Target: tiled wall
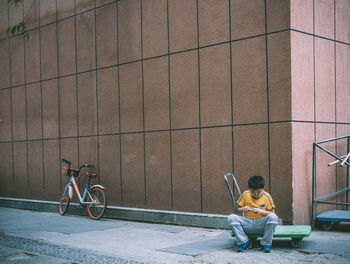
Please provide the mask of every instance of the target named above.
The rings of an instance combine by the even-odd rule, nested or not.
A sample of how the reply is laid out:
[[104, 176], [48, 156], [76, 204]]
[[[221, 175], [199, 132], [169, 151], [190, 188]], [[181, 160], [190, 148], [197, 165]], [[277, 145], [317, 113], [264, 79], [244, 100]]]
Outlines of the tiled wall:
[[[311, 220], [312, 160], [312, 142], [350, 134], [350, 118], [346, 109], [350, 101], [350, 1], [344, 0], [326, 1], [299, 0], [291, 2], [291, 42], [292, 94], [293, 168], [293, 187], [294, 223], [307, 223]], [[316, 197], [318, 198], [346, 187], [346, 167], [334, 166], [330, 167], [326, 165], [335, 159], [317, 148], [316, 189]], [[346, 154], [347, 140], [341, 140], [337, 143], [333, 142], [321, 145], [329, 150], [340, 155]], [[336, 209], [335, 205], [319, 205], [318, 212], [330, 209]], [[333, 199], [335, 201], [345, 202], [345, 194]]]
[[[337, 129], [338, 135], [346, 132], [350, 120], [339, 120], [346, 101], [339, 91], [331, 101], [338, 107], [333, 119], [321, 124], [311, 111], [325, 109], [314, 104], [314, 99], [326, 100], [331, 98], [326, 94], [320, 99], [314, 96], [315, 87], [314, 72], [318, 71], [316, 59], [326, 60], [334, 58], [322, 58], [315, 53], [328, 54], [326, 49], [316, 50], [315, 46], [335, 45], [333, 39], [317, 37], [322, 33], [305, 30], [309, 16], [294, 20], [299, 13], [294, 9], [309, 3], [313, 8], [313, 1], [292, 1], [290, 18], [290, 1], [274, 0], [142, 0], [101, 1], [40, 0], [25, 1], [24, 9], [7, 11], [7, 0], [0, 0], [0, 31], [24, 16], [31, 29], [32, 40], [26, 42], [19, 36], [9, 37], [0, 32], [0, 150], [1, 196], [22, 197], [34, 199], [57, 200], [66, 179], [60, 175], [60, 157], [72, 160], [75, 166], [85, 161], [96, 164], [99, 174], [98, 181], [107, 187], [109, 205], [211, 213], [230, 213], [232, 209], [230, 198], [223, 180], [223, 175], [234, 170], [242, 190], [246, 189], [248, 177], [258, 173], [266, 178], [266, 190], [272, 194], [280, 217], [290, 222], [294, 214], [304, 221], [298, 214], [309, 214], [309, 209], [294, 206], [300, 202], [297, 195], [308, 196], [307, 188], [295, 190], [305, 179], [311, 179], [310, 167], [296, 166], [295, 160], [308, 165], [313, 140], [334, 135], [317, 132], [322, 127]], [[340, 55], [347, 50], [349, 41], [340, 38], [336, 45], [337, 65], [346, 65], [349, 61]], [[311, 41], [311, 50], [305, 50], [304, 44], [295, 41]], [[328, 14], [320, 12], [317, 19], [325, 23]], [[309, 66], [304, 60], [312, 65], [311, 72], [302, 69]], [[296, 155], [296, 146], [301, 148], [302, 155]], [[346, 78], [346, 74], [337, 66], [336, 70]], [[324, 8], [314, 6], [315, 14]], [[332, 73], [320, 72], [320, 78]], [[86, 179], [80, 179], [80, 186], [84, 185]], [[338, 5], [349, 2], [336, 0]], [[336, 83], [337, 87], [341, 85], [339, 76]], [[306, 106], [312, 98], [311, 109]], [[344, 125], [335, 125], [336, 119]], [[300, 138], [306, 142], [299, 146]]]

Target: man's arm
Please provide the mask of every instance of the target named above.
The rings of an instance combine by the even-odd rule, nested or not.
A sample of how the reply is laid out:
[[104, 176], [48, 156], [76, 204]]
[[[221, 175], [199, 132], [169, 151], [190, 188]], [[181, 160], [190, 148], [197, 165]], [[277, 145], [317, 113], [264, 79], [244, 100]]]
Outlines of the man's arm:
[[246, 206], [240, 207], [242, 206], [237, 205], [237, 212], [239, 213], [246, 212], [250, 211], [265, 216], [271, 213], [275, 213], [275, 209], [274, 208], [271, 210], [265, 210], [258, 208], [257, 208]]
[[255, 213], [260, 214], [264, 216], [269, 215], [267, 214], [275, 213], [275, 209], [274, 208], [270, 210], [265, 210], [258, 208], [252, 208], [252, 210], [251, 211]]

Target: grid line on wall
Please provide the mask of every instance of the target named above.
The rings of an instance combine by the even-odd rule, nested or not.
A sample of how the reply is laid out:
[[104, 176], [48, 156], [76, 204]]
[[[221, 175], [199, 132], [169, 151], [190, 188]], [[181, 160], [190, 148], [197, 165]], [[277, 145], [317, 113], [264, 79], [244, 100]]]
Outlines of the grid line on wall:
[[[117, 68], [118, 82], [118, 110], [119, 134], [119, 159], [120, 187], [120, 202], [122, 206], [123, 204], [123, 187], [122, 189], [123, 184], [122, 165], [123, 167], [122, 160], [122, 143], [121, 122], [121, 112], [120, 101], [121, 103], [120, 96], [120, 67], [118, 66]], [[116, 28], [117, 32], [116, 37], [117, 35], [117, 46], [116, 44], [117, 52], [117, 61], [119, 66], [119, 64], [120, 60], [119, 47], [119, 5], [117, 0], [116, 6], [117, 20], [117, 24]]]
[[[99, 176], [100, 177], [97, 177], [99, 185], [101, 183], [100, 164], [100, 146], [99, 127], [99, 97], [98, 78], [98, 72], [96, 69], [95, 75], [96, 103], [96, 130], [98, 135], [97, 136], [97, 172]], [[97, 69], [97, 44], [98, 46], [97, 40], [96, 11], [96, 0], [94, 0], [94, 26], [95, 30], [94, 31], [95, 51], [95, 63]]]
[[[12, 172], [13, 192], [14, 190], [15, 177], [14, 168], [14, 145], [13, 140], [14, 142], [13, 131], [13, 115], [12, 96], [12, 89], [13, 91], [12, 87], [10, 90], [11, 108], [11, 136], [12, 144], [11, 142], [12, 154]], [[10, 79], [10, 87], [12, 84], [12, 75], [11, 70], [12, 72], [11, 63], [11, 50], [10, 39], [8, 39], [9, 55], [9, 60], [10, 76], [9, 81]], [[9, 8], [7, 5], [8, 19], [8, 25], [10, 24], [9, 21], [10, 14], [9, 13]]]
[[[169, 150], [170, 154], [169, 152], [170, 180], [170, 186], [171, 204], [170, 206], [172, 210], [174, 207], [174, 200], [173, 195], [174, 197], [173, 176], [173, 164], [172, 159], [173, 161], [172, 150], [172, 120], [171, 111], [172, 113], [171, 105], [172, 107], [171, 100], [171, 80], [170, 76], [171, 70], [171, 63], [170, 56], [168, 56], [168, 94], [169, 114]], [[169, 11], [169, 0], [167, 0], [167, 39], [168, 43], [167, 50], [169, 54], [170, 52], [170, 32]]]
[[316, 121], [292, 120], [285, 120], [281, 121], [260, 122], [254, 123], [236, 124], [230, 125], [232, 124], [222, 125], [209, 126], [197, 127], [177, 128], [169, 129], [149, 130], [133, 131], [129, 132], [105, 133], [76, 136], [53, 137], [49, 138], [42, 138], [24, 139], [12, 140], [14, 141], [8, 140], [0, 141], [0, 143], [23, 142], [30, 142], [43, 140], [51, 141], [49, 140], [70, 139], [84, 138], [95, 137], [112, 136], [127, 135], [149, 133], [173, 132], [178, 131], [196, 130], [205, 129], [232, 127], [233, 129], [236, 127], [244, 127], [262, 125], [276, 124], [293, 123], [316, 124], [322, 124], [345, 125], [350, 125], [350, 123], [342, 122], [338, 122]]
[[[44, 171], [45, 165], [44, 145], [42, 138], [43, 140], [44, 136], [44, 130], [43, 105], [43, 92], [42, 83], [44, 82], [40, 82], [40, 89], [41, 115], [41, 149], [42, 153], [41, 154], [43, 170], [42, 173], [42, 177], [43, 183], [42, 181], [43, 194], [44, 198], [46, 195], [45, 176], [45, 169]], [[40, 75], [40, 80], [42, 80], [42, 50], [41, 41], [42, 43], [41, 28], [40, 26], [39, 31], [39, 63], [40, 65], [39, 70]], [[41, 0], [39, 0], [39, 26], [41, 22], [40, 15]]]
[[[142, 101], [142, 122], [143, 132], [145, 129], [145, 108], [144, 89], [144, 62], [143, 57], [144, 59], [143, 44], [143, 11], [143, 0], [140, 0], [140, 24], [141, 44], [141, 81]], [[145, 136], [145, 132], [142, 133], [143, 143], [143, 163], [144, 183], [144, 204], [147, 209], [148, 204], [147, 203], [147, 181], [146, 160], [146, 148], [145, 144], [146, 144]]]
[[[201, 127], [201, 92], [200, 71], [200, 51], [199, 47], [200, 45], [199, 18], [199, 5], [198, 0], [196, 0], [196, 8], [197, 38], [197, 42], [198, 50], [197, 48], [198, 69], [198, 113], [199, 127]], [[199, 185], [200, 191], [200, 211], [203, 212], [203, 188], [202, 169], [203, 171], [202, 164], [202, 136], [201, 129], [198, 129], [199, 137], [199, 164], [200, 168], [199, 173], [199, 177], [200, 187]]]
[[[337, 41], [324, 37], [294, 29], [286, 29], [264, 34], [261, 34], [243, 38], [232, 40], [217, 43], [200, 47], [183, 50], [178, 51], [150, 57], [126, 62], [114, 64], [106, 66], [93, 68], [88, 70], [78, 72], [77, 68], [75, 73], [67, 74], [60, 76], [44, 79], [39, 80], [26, 83], [28, 85], [30, 85], [46, 81], [54, 80], [78, 75], [105, 69], [122, 66], [134, 63], [165, 57], [193, 51], [200, 49], [203, 49], [227, 44], [231, 44], [235, 42], [247, 40], [255, 38], [263, 37], [281, 33], [283, 32], [292, 31], [311, 36], [315, 38], [319, 38], [341, 44], [348, 45], [350, 46], [350, 43], [343, 42], [341, 41]], [[0, 88], [1, 91], [7, 89], [20, 87], [24, 85], [24, 83], [16, 85]]]
[[[57, 104], [58, 110], [58, 150], [59, 158], [58, 162], [59, 166], [59, 176], [60, 174], [61, 175], [60, 170], [62, 165], [61, 162], [62, 153], [61, 138], [61, 113], [60, 108], [61, 110], [61, 103], [60, 105], [61, 100], [60, 95], [60, 82], [58, 77], [57, 82], [57, 100], [58, 106]], [[57, 47], [56, 51], [57, 61], [57, 76], [60, 76], [60, 72], [59, 55], [59, 42], [58, 25], [58, 21], [56, 24], [56, 43]], [[60, 176], [59, 179], [59, 185], [60, 183], [59, 189], [62, 193], [62, 177]], [[58, 17], [58, 8], [57, 1], [59, 0], [56, 0], [56, 21]]]
[[271, 184], [271, 152], [270, 147], [271, 143], [270, 134], [270, 112], [269, 83], [269, 79], [268, 50], [268, 37], [266, 33], [267, 33], [267, 5], [266, 0], [264, 0], [264, 5], [265, 25], [265, 53], [266, 57], [265, 61], [266, 65], [266, 94], [267, 102], [266, 100], [267, 114], [267, 137], [268, 157], [268, 176], [269, 182], [268, 187], [269, 191], [272, 195]]

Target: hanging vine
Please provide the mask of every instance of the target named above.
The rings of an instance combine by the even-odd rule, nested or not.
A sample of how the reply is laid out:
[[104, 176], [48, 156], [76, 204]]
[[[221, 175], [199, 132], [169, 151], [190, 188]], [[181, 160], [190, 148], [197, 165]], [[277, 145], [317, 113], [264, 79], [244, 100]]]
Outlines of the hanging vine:
[[[7, 31], [7, 34], [15, 35], [17, 31], [17, 33], [21, 34], [24, 39], [27, 40], [31, 39], [31, 36], [27, 28], [27, 25], [25, 21], [23, 19], [22, 21], [17, 24], [18, 25], [10, 26], [8, 27], [6, 33]], [[17, 8], [21, 5], [23, 5], [23, 0], [8, 0], [9, 9], [10, 8], [14, 7]]]

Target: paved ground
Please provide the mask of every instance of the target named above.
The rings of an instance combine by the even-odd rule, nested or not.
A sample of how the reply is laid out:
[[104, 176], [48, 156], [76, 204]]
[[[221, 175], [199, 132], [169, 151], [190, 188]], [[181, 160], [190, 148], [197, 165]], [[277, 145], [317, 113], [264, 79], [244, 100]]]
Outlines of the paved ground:
[[105, 219], [95, 221], [83, 216], [66, 215], [62, 216], [57, 213], [51, 213], [22, 210], [0, 207], [0, 263], [132, 263], [244, 263], [350, 263], [350, 225], [340, 225], [336, 231], [327, 232], [319, 231], [313, 231], [310, 237], [303, 240], [302, 245], [298, 250], [291, 248], [289, 239], [275, 239], [273, 243], [273, 252], [269, 254], [262, 253], [257, 247], [245, 253], [236, 253], [234, 246], [235, 240], [230, 237], [229, 231], [168, 225], [151, 224]]

